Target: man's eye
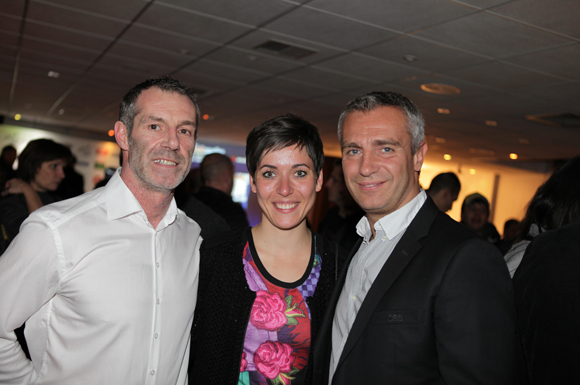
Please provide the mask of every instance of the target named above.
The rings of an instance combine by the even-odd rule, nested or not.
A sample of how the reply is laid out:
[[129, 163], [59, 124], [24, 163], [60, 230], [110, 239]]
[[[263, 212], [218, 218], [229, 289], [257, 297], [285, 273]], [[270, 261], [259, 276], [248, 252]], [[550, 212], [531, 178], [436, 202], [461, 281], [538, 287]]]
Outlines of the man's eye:
[[262, 174], [264, 178], [270, 179], [270, 178], [274, 177], [274, 173], [271, 171], [267, 171]]
[[346, 152], [347, 155], [355, 155], [359, 154], [360, 151], [357, 149], [351, 149]]
[[393, 151], [392, 148], [388, 147], [385, 147], [384, 149], [383, 147], [381, 151], [385, 153], [389, 153]]
[[159, 125], [153, 124], [149, 126], [151, 128], [149, 129], [155, 130], [159, 129]]
[[191, 134], [191, 130], [187, 129], [181, 129], [178, 131], [182, 134], [189, 135]]

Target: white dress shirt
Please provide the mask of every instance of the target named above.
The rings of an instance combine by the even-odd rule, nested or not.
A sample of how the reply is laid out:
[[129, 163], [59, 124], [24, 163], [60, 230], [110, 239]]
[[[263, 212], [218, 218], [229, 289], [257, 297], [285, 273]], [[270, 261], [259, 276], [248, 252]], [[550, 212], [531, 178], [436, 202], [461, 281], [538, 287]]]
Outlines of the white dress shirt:
[[366, 296], [377, 276], [407, 228], [427, 199], [426, 193], [421, 189], [419, 194], [404, 206], [380, 219], [374, 224], [375, 236], [371, 241], [372, 231], [366, 215], [357, 223], [357, 233], [363, 238], [363, 242], [353, 258], [349, 266], [345, 283], [337, 304], [333, 321], [332, 336], [332, 353], [331, 357], [329, 383], [332, 383], [332, 378], [352, 326], [359, 310]]
[[[196, 300], [201, 239], [199, 226], [178, 209], [173, 199], [166, 214], [156, 228], [152, 227], [140, 205], [117, 172], [106, 186], [72, 199], [46, 206], [32, 213], [22, 226], [20, 232], [0, 260], [0, 384], [111, 385], [186, 384], [190, 341], [190, 332]], [[32, 360], [28, 361], [17, 342], [13, 330], [25, 322], [26, 337]]]

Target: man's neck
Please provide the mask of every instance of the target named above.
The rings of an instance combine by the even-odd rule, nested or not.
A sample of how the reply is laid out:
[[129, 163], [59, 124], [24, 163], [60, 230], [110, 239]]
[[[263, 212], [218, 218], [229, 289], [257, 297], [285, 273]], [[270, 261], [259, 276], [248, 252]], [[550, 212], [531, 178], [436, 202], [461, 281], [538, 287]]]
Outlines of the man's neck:
[[174, 190], [161, 191], [145, 187], [137, 181], [134, 175], [131, 175], [131, 170], [127, 168], [121, 168], [121, 177], [126, 185], [137, 200], [145, 213], [150, 223], [155, 229], [168, 211], [174, 194]]

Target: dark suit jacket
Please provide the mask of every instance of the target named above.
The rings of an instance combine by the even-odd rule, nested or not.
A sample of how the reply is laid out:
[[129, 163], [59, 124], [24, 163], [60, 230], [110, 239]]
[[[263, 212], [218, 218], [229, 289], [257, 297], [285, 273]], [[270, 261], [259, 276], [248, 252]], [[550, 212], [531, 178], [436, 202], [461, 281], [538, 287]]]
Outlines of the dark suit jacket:
[[[387, 260], [369, 291], [357, 315], [338, 363], [333, 381], [335, 385], [350, 384], [488, 384], [492, 385], [513, 384], [514, 366], [515, 316], [512, 286], [507, 268], [500, 254], [496, 248], [438, 210], [432, 200], [428, 198]], [[342, 288], [338, 285], [333, 294], [313, 357], [316, 384], [327, 384], [330, 357], [333, 314]], [[346, 265], [339, 281], [344, 282], [348, 267]]]
[[514, 278], [518, 320], [525, 357], [522, 384], [529, 383], [533, 385], [546, 384], [580, 384], [580, 222], [536, 236], [528, 247]]

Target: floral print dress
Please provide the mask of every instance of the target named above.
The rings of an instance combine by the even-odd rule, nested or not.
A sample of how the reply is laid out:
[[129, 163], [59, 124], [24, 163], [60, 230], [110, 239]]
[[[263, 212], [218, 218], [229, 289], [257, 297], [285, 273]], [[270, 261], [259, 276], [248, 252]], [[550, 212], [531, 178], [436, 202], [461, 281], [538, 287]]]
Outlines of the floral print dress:
[[251, 290], [256, 292], [256, 298], [253, 305], [247, 327], [240, 366], [240, 373], [238, 385], [298, 385], [302, 383], [310, 349], [310, 314], [305, 299], [313, 295], [320, 276], [321, 259], [316, 250], [315, 236], [313, 235], [311, 256], [309, 267], [298, 282], [286, 283], [278, 280], [271, 276], [262, 265], [254, 246], [250, 230], [243, 254], [243, 261], [246, 280]]

